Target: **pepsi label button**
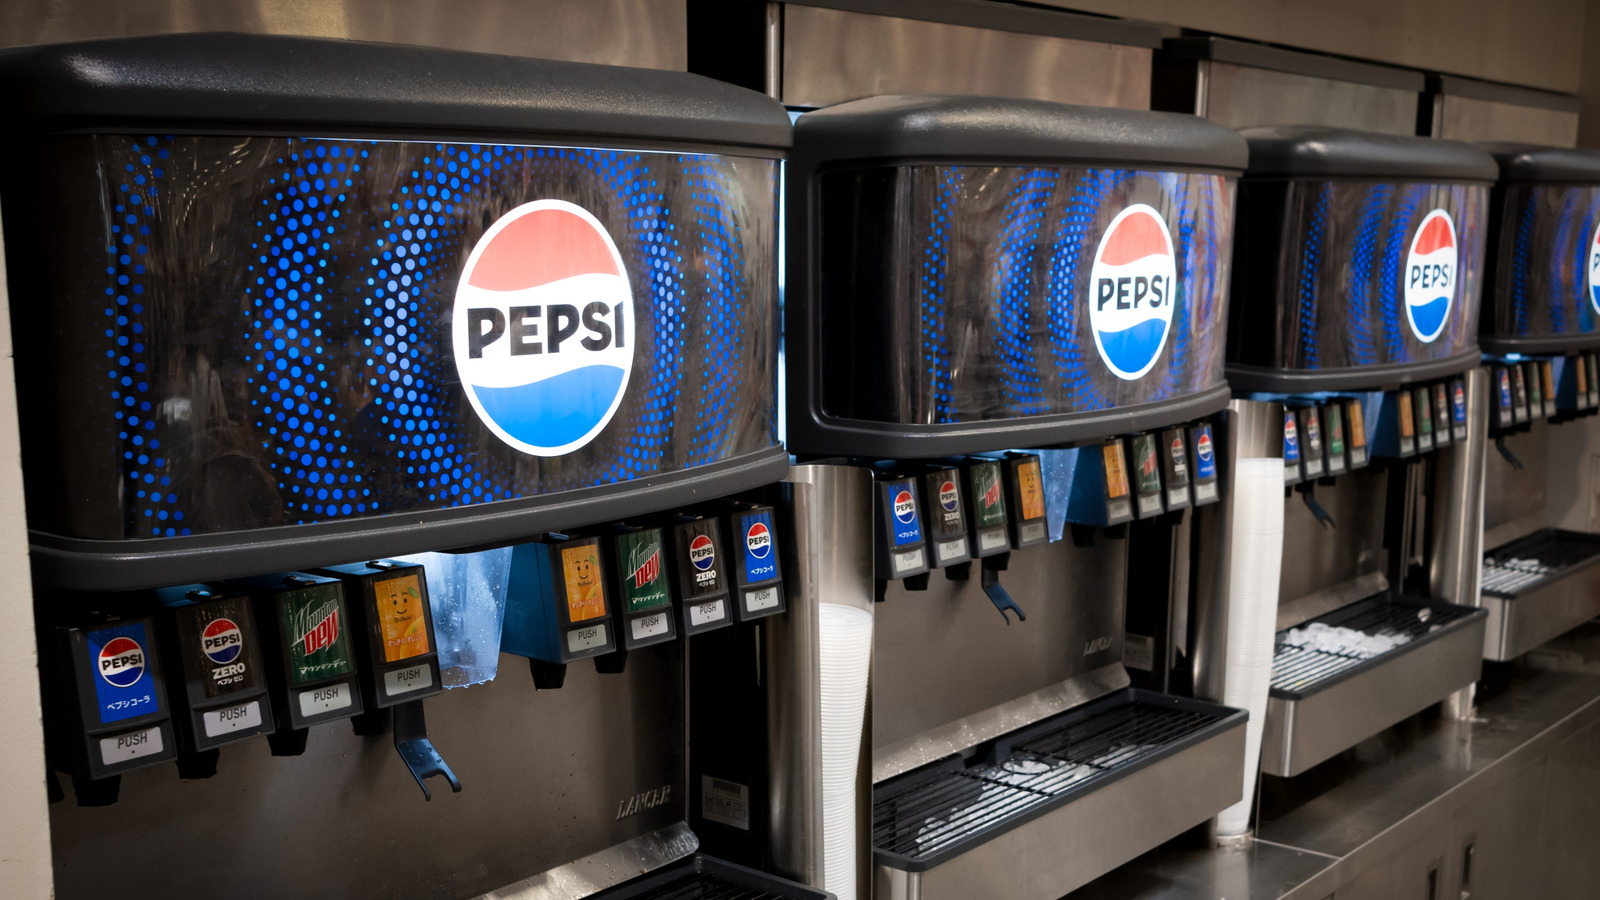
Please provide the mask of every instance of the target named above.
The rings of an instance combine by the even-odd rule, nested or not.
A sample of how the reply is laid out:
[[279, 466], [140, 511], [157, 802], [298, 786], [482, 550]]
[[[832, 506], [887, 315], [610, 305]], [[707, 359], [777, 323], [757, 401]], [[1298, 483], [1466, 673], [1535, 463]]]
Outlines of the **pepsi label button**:
[[1216, 487], [1214, 483], [1197, 483], [1194, 489], [1197, 500], [1203, 502], [1215, 499], [1216, 495]]
[[607, 634], [605, 624], [601, 623], [595, 625], [571, 630], [567, 633], [566, 640], [568, 652], [575, 653], [602, 646], [607, 642]]
[[958, 559], [966, 555], [966, 544], [964, 538], [938, 543], [936, 549], [938, 559], [942, 565]]
[[984, 551], [1002, 549], [1008, 546], [1008, 541], [1006, 536], [1003, 532], [995, 531], [992, 531], [980, 534], [979, 538], [980, 546]]
[[633, 639], [638, 640], [667, 633], [668, 629], [668, 621], [664, 613], [658, 613], [639, 617], [630, 621], [630, 632]]
[[101, 739], [99, 745], [103, 765], [109, 766], [135, 759], [156, 755], [163, 752], [164, 746], [160, 727], [152, 727]]
[[745, 608], [750, 611], [759, 611], [773, 608], [778, 605], [778, 592], [776, 587], [769, 587], [761, 589], [748, 591], [745, 594]]
[[692, 605], [689, 609], [690, 624], [696, 626], [700, 626], [721, 621], [727, 616], [721, 599], [707, 603]]
[[913, 550], [894, 554], [892, 560], [894, 570], [897, 574], [911, 571], [920, 568], [924, 565], [925, 554], [922, 548], [917, 548]]
[[387, 672], [384, 676], [385, 690], [387, 696], [395, 696], [427, 688], [432, 686], [431, 669], [425, 664]]
[[213, 738], [242, 730], [257, 728], [262, 724], [261, 708], [258, 700], [206, 712], [202, 714], [204, 734], [208, 737]]
[[352, 696], [350, 687], [346, 682], [305, 690], [298, 693], [297, 698], [302, 717], [311, 717], [338, 710], [349, 708], [352, 704]]

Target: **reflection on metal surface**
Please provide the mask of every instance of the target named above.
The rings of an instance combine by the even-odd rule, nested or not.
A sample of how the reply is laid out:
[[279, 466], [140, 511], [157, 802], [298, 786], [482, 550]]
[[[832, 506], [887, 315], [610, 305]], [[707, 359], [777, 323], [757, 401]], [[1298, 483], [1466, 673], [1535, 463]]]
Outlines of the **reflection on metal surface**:
[[[1014, 551], [1000, 580], [1028, 617], [1009, 626], [983, 593], [977, 571], [970, 580], [956, 581], [935, 572], [926, 591], [908, 592], [902, 583], [891, 583], [877, 609], [873, 667], [873, 714], [874, 779], [885, 762], [926, 736], [933, 741], [924, 751], [944, 756], [983, 740], [1127, 683], [1121, 668], [1128, 541], [1098, 537], [1093, 547], [1077, 547], [1066, 541]], [[1105, 675], [1063, 689], [1062, 683], [1109, 667], [1115, 670], [1115, 680]], [[934, 758], [911, 753], [922, 761]]]
[[866, 96], [897, 93], [985, 95], [1028, 98], [1087, 105], [1142, 109], [1149, 108], [1151, 50], [1143, 48], [951, 25], [787, 4], [783, 10], [782, 101], [791, 106], [819, 107]]
[[1487, 391], [1487, 371], [1482, 368], [1473, 368], [1465, 379], [1467, 436], [1463, 439], [1437, 452], [1435, 459], [1430, 532], [1433, 544], [1428, 548], [1430, 595], [1449, 602], [1477, 606], [1484, 519], [1483, 503], [1487, 445], [1486, 434], [1488, 417], [1484, 408]]
[[[1375, 574], [1381, 578], [1385, 560], [1383, 545], [1385, 496], [1389, 476], [1385, 468], [1374, 466], [1341, 475], [1333, 486], [1316, 485], [1313, 498], [1333, 517], [1336, 527], [1328, 528], [1320, 523], [1298, 493], [1285, 500], [1284, 542], [1285, 554], [1279, 596], [1279, 622], [1283, 622], [1308, 596], [1338, 590], [1338, 586], [1356, 581], [1366, 585]], [[1383, 588], [1342, 595], [1346, 603], [1374, 594]]]
[[686, 67], [686, 18], [684, 0], [586, 0], [582, 4], [563, 0], [407, 0], [401, 4], [379, 0], [334, 0], [330, 2], [298, 2], [294, 0], [170, 0], [160, 3], [130, 3], [117, 0], [12, 0], [0, 22], [0, 47], [155, 34], [216, 31], [306, 36], [421, 45], [472, 51], [683, 71]]
[[878, 782], [964, 750], [1128, 686], [1130, 677], [1118, 662], [1078, 676], [942, 726], [932, 728], [898, 743], [874, 748], [872, 781]]
[[1416, 92], [1237, 65], [1209, 60], [1209, 72], [1206, 79], [1205, 117], [1224, 125], [1239, 129], [1261, 125], [1292, 124], [1315, 124], [1402, 135], [1415, 134], [1418, 96]]
[[484, 893], [477, 900], [576, 900], [688, 856], [698, 850], [699, 842], [686, 823], [678, 822], [502, 888]]
[[[1527, 591], [1482, 592], [1481, 603], [1489, 615], [1483, 650], [1484, 658], [1497, 661], [1512, 660], [1600, 614], [1600, 566], [1589, 556], [1575, 568], [1533, 585]], [[1533, 535], [1523, 541], [1536, 541], [1539, 536]], [[1510, 555], [1523, 556], [1512, 547]]]
[[1494, 547], [1514, 540], [1545, 526], [1551, 435], [1551, 426], [1542, 421], [1534, 421], [1530, 431], [1507, 435], [1497, 440], [1523, 465], [1516, 469], [1502, 453], [1492, 450], [1485, 451], [1483, 489], [1483, 547]]
[[1281, 591], [1275, 627], [1279, 631], [1293, 627], [1315, 617], [1350, 604], [1358, 600], [1388, 590], [1389, 582], [1382, 572], [1375, 571], [1290, 600], [1283, 599]]
[[872, 610], [871, 475], [866, 469], [845, 465], [814, 464], [792, 467], [786, 481], [793, 520], [785, 525], [793, 538], [782, 561], [789, 580], [789, 614], [767, 620], [765, 646], [771, 693], [768, 715], [769, 827], [772, 867], [778, 874], [820, 888], [823, 884], [823, 846], [820, 667], [818, 605], [826, 601]]
[[1516, 105], [1461, 96], [1447, 95], [1435, 98], [1435, 117], [1434, 136], [1463, 141], [1509, 141], [1567, 148], [1577, 147], [1578, 133], [1578, 112]]

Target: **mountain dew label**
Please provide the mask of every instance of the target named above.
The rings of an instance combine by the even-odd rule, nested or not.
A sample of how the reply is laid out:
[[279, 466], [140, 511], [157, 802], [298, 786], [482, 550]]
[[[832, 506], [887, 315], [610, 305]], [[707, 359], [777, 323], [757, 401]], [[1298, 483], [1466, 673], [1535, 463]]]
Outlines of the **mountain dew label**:
[[1343, 419], [1338, 404], [1324, 408], [1323, 414], [1329, 438], [1329, 453], [1334, 456], [1342, 456], [1345, 450]]
[[284, 638], [288, 642], [290, 678], [294, 683], [304, 683], [347, 674], [354, 670], [345, 619], [342, 586], [338, 583], [326, 583], [280, 594], [277, 606]]
[[395, 662], [430, 653], [431, 639], [427, 626], [427, 619], [419, 576], [413, 572], [393, 578], [373, 581], [374, 600], [383, 646], [385, 662]]
[[622, 594], [626, 611], [630, 613], [643, 611], [670, 605], [670, 596], [663, 568], [663, 532], [658, 528], [619, 535], [617, 558], [623, 563], [622, 580]]
[[985, 527], [1005, 524], [1007, 520], [1001, 480], [1001, 472], [998, 463], [981, 463], [973, 466], [971, 472], [975, 502], [976, 516], [979, 525]]

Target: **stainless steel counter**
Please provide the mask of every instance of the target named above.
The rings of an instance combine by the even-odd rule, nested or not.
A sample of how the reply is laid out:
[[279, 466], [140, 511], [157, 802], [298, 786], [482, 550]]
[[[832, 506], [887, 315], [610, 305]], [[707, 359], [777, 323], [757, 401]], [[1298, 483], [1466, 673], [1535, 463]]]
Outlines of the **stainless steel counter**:
[[1466, 896], [1590, 897], [1600, 878], [1600, 861], [1591, 849], [1600, 844], [1600, 625], [1590, 623], [1510, 664], [1487, 664], [1478, 695], [1478, 718], [1459, 722], [1423, 713], [1292, 779], [1264, 776], [1255, 842], [1241, 849], [1205, 849], [1173, 841], [1069, 895], [1071, 900], [1254, 900], [1362, 897], [1435, 898]]

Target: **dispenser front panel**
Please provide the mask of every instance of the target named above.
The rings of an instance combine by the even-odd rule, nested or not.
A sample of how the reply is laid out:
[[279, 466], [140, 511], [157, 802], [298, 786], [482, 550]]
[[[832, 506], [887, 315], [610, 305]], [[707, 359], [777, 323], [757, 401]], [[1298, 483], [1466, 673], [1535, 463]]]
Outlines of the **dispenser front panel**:
[[1492, 248], [1492, 291], [1485, 297], [1482, 335], [1506, 338], [1592, 336], [1600, 325], [1600, 186], [1507, 185], [1498, 212], [1498, 228]]
[[1365, 366], [1427, 363], [1471, 353], [1477, 349], [1480, 282], [1483, 269], [1489, 194], [1487, 185], [1455, 183], [1389, 183], [1361, 180], [1309, 181], [1247, 180], [1240, 189], [1240, 217], [1253, 223], [1236, 244], [1228, 361], [1278, 371], [1320, 371]]
[[653, 478], [775, 448], [777, 161], [750, 157], [616, 149], [255, 136], [99, 134], [55, 137], [40, 155], [43, 205], [29, 226], [44, 230], [47, 259], [12, 260], [12, 287], [32, 299], [12, 305], [27, 346], [18, 353], [33, 528], [68, 536], [100, 539], [161, 538], [439, 510]]
[[900, 425], [943, 425], [1107, 410], [1176, 399], [1221, 385], [1235, 179], [1216, 174], [1067, 167], [915, 165], [827, 173], [821, 178], [818, 339], [820, 392], [826, 416]]

